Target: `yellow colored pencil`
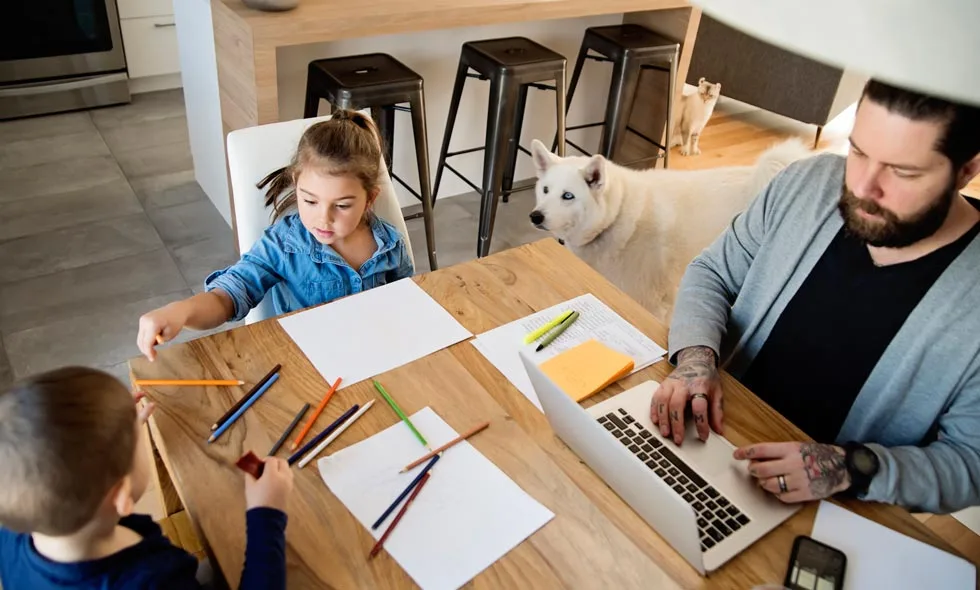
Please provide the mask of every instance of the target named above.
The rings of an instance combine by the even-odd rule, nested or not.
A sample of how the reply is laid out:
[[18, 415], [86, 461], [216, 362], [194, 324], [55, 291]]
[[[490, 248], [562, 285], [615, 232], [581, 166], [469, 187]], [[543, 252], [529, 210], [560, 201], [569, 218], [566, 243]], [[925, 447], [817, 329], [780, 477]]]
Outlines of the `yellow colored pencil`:
[[548, 323], [527, 335], [524, 340], [524, 344], [529, 344], [539, 338], [552, 329], [560, 324], [571, 315], [574, 311], [568, 311], [563, 313]]

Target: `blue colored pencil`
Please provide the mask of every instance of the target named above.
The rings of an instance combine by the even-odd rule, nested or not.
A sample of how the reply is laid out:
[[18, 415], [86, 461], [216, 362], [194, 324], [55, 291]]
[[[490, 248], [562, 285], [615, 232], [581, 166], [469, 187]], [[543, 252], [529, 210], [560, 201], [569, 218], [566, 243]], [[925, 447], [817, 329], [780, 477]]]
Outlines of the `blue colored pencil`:
[[224, 433], [230, 426], [236, 422], [238, 418], [266, 392], [279, 378], [280, 374], [276, 373], [243, 404], [233, 415], [220, 425], [218, 429], [208, 438], [208, 444], [212, 443]]
[[431, 459], [412, 481], [408, 486], [385, 511], [372, 526], [372, 530], [377, 529], [384, 521], [411, 492], [415, 487], [430, 470], [442, 455], [436, 455]]
[[355, 404], [343, 414], [314, 437], [301, 448], [287, 458], [288, 465], [292, 465], [299, 460], [308, 452], [319, 444], [323, 440], [339, 427], [359, 409], [359, 405]]

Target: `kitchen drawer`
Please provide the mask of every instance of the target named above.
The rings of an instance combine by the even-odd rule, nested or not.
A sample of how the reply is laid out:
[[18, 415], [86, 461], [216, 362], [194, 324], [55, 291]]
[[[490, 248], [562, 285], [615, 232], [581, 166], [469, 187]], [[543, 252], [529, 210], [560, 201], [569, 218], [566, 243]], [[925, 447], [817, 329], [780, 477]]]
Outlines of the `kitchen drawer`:
[[124, 19], [120, 21], [127, 64], [130, 78], [135, 78], [176, 73], [180, 71], [177, 37], [173, 16], [164, 16], [128, 19]]
[[168, 16], [173, 15], [174, 11], [173, 6], [173, 0], [118, 0], [117, 7], [120, 19], [139, 18], [153, 16]]

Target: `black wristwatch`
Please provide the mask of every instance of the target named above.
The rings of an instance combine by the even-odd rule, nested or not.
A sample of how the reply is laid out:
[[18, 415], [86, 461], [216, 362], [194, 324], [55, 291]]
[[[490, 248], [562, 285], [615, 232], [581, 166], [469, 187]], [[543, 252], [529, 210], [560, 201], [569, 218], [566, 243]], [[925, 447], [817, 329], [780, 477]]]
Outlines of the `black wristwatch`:
[[860, 497], [867, 493], [872, 480], [878, 472], [880, 467], [880, 462], [874, 451], [862, 444], [854, 442], [850, 442], [843, 445], [845, 452], [845, 465], [851, 481], [851, 486], [842, 494], [849, 497]]

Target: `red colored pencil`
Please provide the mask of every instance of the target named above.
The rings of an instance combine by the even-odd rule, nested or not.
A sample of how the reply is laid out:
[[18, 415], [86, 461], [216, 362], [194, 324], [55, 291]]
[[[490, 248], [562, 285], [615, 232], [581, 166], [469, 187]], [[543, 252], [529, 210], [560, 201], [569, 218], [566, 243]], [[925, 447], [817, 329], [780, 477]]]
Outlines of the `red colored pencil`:
[[379, 553], [385, 541], [397, 525], [413, 501], [430, 478], [431, 473], [426, 473], [415, 488], [389, 526], [370, 551], [368, 558], [372, 559]]
[[338, 378], [327, 392], [316, 409], [291, 446], [289, 450], [294, 451], [298, 448], [302, 441], [309, 432], [333, 395], [341, 383], [342, 379]]

